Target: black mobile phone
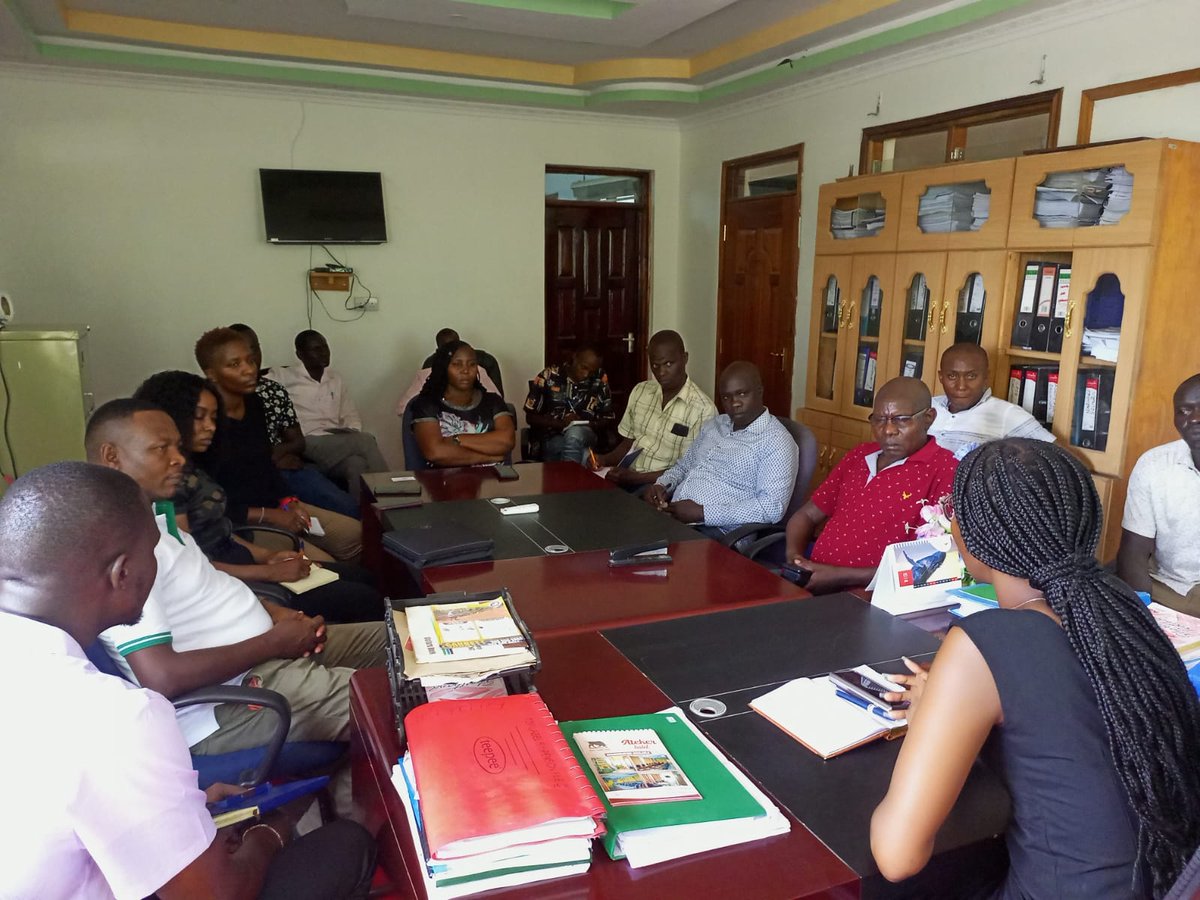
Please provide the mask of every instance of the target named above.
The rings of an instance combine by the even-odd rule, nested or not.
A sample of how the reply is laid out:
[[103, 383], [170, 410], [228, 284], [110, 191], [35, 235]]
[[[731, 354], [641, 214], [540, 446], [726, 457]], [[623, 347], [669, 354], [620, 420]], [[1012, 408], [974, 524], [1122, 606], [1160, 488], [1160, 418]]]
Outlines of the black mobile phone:
[[804, 587], [808, 582], [812, 575], [812, 571], [790, 563], [786, 563], [781, 566], [779, 574], [783, 578], [799, 586]]
[[909, 701], [887, 701], [882, 694], [896, 692], [897, 686], [879, 681], [870, 675], [857, 669], [847, 669], [833, 672], [828, 676], [834, 684], [862, 699], [895, 710], [906, 709], [909, 705]]
[[519, 480], [519, 475], [514, 466], [506, 464], [498, 464], [494, 467], [499, 480], [504, 481]]

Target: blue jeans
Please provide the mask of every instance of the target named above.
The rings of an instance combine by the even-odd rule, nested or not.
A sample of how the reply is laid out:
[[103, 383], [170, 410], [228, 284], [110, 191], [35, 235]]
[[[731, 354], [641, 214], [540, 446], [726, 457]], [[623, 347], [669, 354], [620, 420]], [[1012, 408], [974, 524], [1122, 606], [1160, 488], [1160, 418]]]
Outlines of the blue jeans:
[[291, 490], [303, 502], [357, 519], [361, 518], [359, 506], [349, 494], [338, 487], [314, 467], [307, 466], [296, 470], [279, 470]]
[[545, 461], [574, 461], [586, 466], [589, 450], [597, 443], [597, 436], [592, 427], [585, 425], [567, 427], [563, 432], [552, 434], [543, 440], [543, 457]]

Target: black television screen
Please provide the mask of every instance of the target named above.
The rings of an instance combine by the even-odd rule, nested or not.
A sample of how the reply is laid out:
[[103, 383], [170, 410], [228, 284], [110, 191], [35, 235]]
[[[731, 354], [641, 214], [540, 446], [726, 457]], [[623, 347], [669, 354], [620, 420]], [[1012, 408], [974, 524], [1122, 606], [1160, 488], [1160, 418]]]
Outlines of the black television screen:
[[383, 243], [387, 240], [380, 173], [279, 169], [259, 169], [267, 240], [276, 243], [352, 244]]

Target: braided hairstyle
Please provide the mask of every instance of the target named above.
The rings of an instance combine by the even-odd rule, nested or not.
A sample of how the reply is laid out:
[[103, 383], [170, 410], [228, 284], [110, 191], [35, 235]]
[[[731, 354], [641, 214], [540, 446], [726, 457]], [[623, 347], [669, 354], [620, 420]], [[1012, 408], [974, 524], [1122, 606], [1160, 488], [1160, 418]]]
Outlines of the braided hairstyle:
[[[420, 392], [424, 396], [440, 401], [443, 397], [448, 386], [448, 371], [451, 360], [456, 352], [463, 347], [471, 347], [466, 341], [456, 340], [440, 345], [434, 353], [430, 373]], [[482, 393], [483, 389], [477, 375], [475, 385]]]
[[966, 549], [989, 567], [1024, 580], [1043, 594], [1060, 623], [1096, 695], [1119, 779], [1138, 822], [1138, 863], [1150, 871], [1155, 897], [1166, 893], [1200, 841], [1200, 704], [1179, 656], [1132, 589], [1099, 566], [1095, 558], [1103, 511], [1090, 475], [1078, 460], [1059, 446], [1029, 439], [1008, 439], [985, 444], [970, 452], [958, 465], [953, 488], [954, 512]]
[[195, 425], [195, 412], [201, 393], [206, 390], [216, 398], [218, 423], [224, 414], [224, 402], [216, 386], [210, 381], [195, 374], [176, 370], [156, 373], [145, 380], [134, 393], [134, 399], [153, 403], [172, 418], [181, 436], [181, 449], [185, 456], [192, 456], [190, 449]]

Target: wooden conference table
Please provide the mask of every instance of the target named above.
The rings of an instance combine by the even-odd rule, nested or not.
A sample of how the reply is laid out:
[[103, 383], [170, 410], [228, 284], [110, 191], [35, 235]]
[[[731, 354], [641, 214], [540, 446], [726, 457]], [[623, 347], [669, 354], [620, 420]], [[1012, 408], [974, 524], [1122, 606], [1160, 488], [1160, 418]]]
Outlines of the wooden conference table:
[[[426, 502], [420, 508], [386, 511], [370, 519], [386, 528], [433, 521], [459, 521], [495, 540], [494, 560], [423, 569], [417, 576], [416, 593], [474, 592], [508, 587], [523, 618], [537, 637], [698, 614], [737, 605], [769, 603], [808, 596], [808, 592], [780, 578], [633, 497], [572, 462], [518, 465], [519, 480], [500, 482], [491, 468], [416, 472]], [[608, 566], [608, 550], [619, 545], [666, 538], [673, 563], [614, 568]], [[502, 517], [489, 500], [499, 497], [538, 502], [542, 508], [533, 515]], [[388, 556], [381, 566], [392, 597], [407, 596], [391, 587], [412, 574]], [[552, 554], [544, 549], [551, 544], [569, 545], [574, 552]], [[364, 519], [364, 544], [370, 541]]]
[[[635, 871], [597, 851], [588, 874], [493, 894], [505, 897], [655, 898], [739, 896], [749, 898], [939, 896], [973, 869], [995, 860], [1008, 811], [1006, 796], [996, 777], [977, 767], [936, 843], [936, 856], [922, 876], [893, 887], [878, 876], [868, 847], [869, 814], [885, 791], [900, 743], [880, 741], [824, 762], [745, 705], [783, 681], [867, 662], [889, 671], [898, 670], [900, 654], [927, 658], [938, 642], [924, 632], [846, 594], [746, 608], [670, 621], [538, 639], [543, 666], [534, 683], [557, 720], [649, 713], [703, 697], [720, 699], [729, 709], [717, 719], [690, 718], [778, 803], [794, 822], [790, 834]], [[378, 834], [381, 862], [405, 896], [422, 897], [408, 873], [419, 871], [401, 804], [390, 783], [391, 768], [401, 752], [386, 675], [381, 669], [353, 675], [351, 712], [355, 799]]]

